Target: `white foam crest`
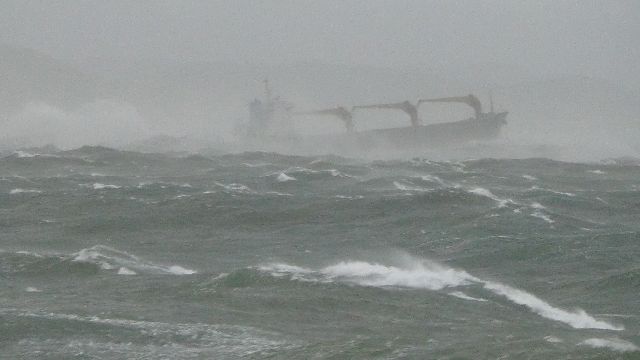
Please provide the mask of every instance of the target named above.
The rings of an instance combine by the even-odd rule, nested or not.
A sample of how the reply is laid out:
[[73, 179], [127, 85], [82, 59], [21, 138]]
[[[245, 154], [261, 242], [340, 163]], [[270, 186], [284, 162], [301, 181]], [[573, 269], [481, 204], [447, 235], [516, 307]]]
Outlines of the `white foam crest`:
[[526, 191], [542, 191], [549, 192], [554, 194], [567, 196], [570, 197], [574, 197], [577, 195], [576, 194], [568, 192], [563, 192], [545, 188], [541, 188], [537, 186], [532, 186], [531, 188]]
[[28, 287], [24, 289], [26, 290], [24, 291], [29, 292], [41, 292], [41, 290], [35, 287]]
[[631, 352], [640, 351], [640, 347], [628, 341], [623, 340], [615, 338], [608, 339], [598, 338], [590, 338], [579, 343], [579, 345], [584, 345], [589, 346], [595, 348], [607, 348], [619, 352]]
[[352, 200], [363, 199], [364, 197], [365, 196], [359, 195], [354, 196], [340, 195], [335, 195], [334, 198], [348, 200]]
[[[404, 266], [393, 266], [362, 261], [345, 261], [317, 270], [281, 263], [262, 266], [258, 270], [268, 272], [272, 275], [278, 277], [290, 276], [292, 280], [327, 282], [338, 282], [383, 288], [392, 287], [399, 287], [415, 289], [440, 290], [448, 288], [453, 288], [475, 284], [482, 284], [485, 289], [493, 293], [504, 297], [512, 302], [526, 307], [533, 312], [545, 318], [564, 323], [574, 328], [581, 329], [624, 330], [623, 326], [618, 326], [596, 319], [581, 309], [570, 311], [557, 308], [532, 294], [522, 290], [508, 286], [498, 282], [488, 281], [475, 277], [463, 270], [459, 270], [444, 266], [431, 261], [408, 260]], [[459, 291], [455, 291], [448, 294], [467, 300], [486, 301], [485, 299], [471, 297]]]
[[449, 295], [462, 299], [467, 300], [483, 302], [487, 302], [487, 300], [483, 298], [478, 298], [472, 297], [460, 291], [456, 291], [449, 293]]
[[13, 195], [25, 193], [42, 193], [42, 191], [41, 190], [33, 189], [27, 189], [18, 188], [10, 190], [9, 194]]
[[544, 340], [551, 343], [562, 343], [563, 341], [563, 340], [557, 337], [550, 335], [544, 337]]
[[115, 185], [98, 183], [94, 183], [91, 187], [95, 190], [110, 189], [118, 189], [122, 187]]
[[[162, 341], [162, 345], [149, 347], [145, 345], [141, 349], [129, 343], [101, 343], [92, 341], [85, 344], [80, 342], [63, 344], [64, 347], [71, 347], [91, 353], [96, 350], [96, 346], [104, 345], [105, 349], [99, 353], [105, 356], [111, 357], [115, 351], [112, 345], [116, 345], [123, 358], [131, 358], [131, 354], [136, 354], [135, 358], [182, 358], [186, 353], [188, 358], [240, 358], [269, 349], [292, 347], [294, 343], [284, 342], [279, 334], [250, 327], [233, 325], [221, 325], [201, 323], [170, 323], [164, 322], [106, 318], [95, 316], [83, 316], [74, 314], [16, 311], [0, 309], [0, 314], [11, 314], [29, 318], [64, 321], [94, 324], [137, 330], [142, 334], [156, 338], [163, 338], [172, 339], [176, 336], [183, 338], [191, 339], [188, 346], [178, 343]], [[46, 346], [47, 353], [61, 346]], [[39, 340], [35, 345], [42, 344]]]
[[120, 268], [117, 273], [119, 275], [134, 275], [138, 274], [136, 272], [125, 267], [120, 267]]
[[403, 191], [416, 192], [428, 192], [432, 190], [430, 189], [424, 188], [413, 185], [411, 185], [396, 181], [393, 181], [393, 185], [394, 185], [396, 189]]
[[351, 178], [352, 176], [339, 171], [340, 170], [334, 169], [331, 169], [327, 170], [323, 170], [324, 172], [328, 172], [331, 176], [336, 177], [338, 177]]
[[103, 245], [97, 245], [90, 248], [80, 250], [79, 252], [72, 254], [72, 261], [79, 262], [93, 263], [98, 265], [104, 270], [110, 270], [118, 268], [118, 274], [125, 275], [132, 275], [127, 272], [143, 272], [161, 274], [168, 274], [181, 275], [196, 274], [195, 270], [187, 269], [177, 265], [169, 266], [158, 265], [141, 259], [134, 255]]
[[533, 202], [530, 206], [534, 209], [538, 209], [543, 210], [541, 209], [546, 209], [546, 207], [541, 204], [537, 202]]
[[414, 262], [409, 268], [404, 268], [360, 261], [350, 261], [348, 262], [342, 262], [322, 269], [320, 272], [331, 279], [355, 283], [361, 285], [379, 287], [387, 287], [392, 286], [436, 290], [442, 289], [446, 287], [453, 287], [470, 284], [472, 282], [477, 280], [466, 272], [443, 267], [434, 263], [422, 263]]
[[263, 162], [265, 163], [254, 163], [256, 164], [248, 163], [242, 163], [242, 165], [248, 167], [253, 168], [260, 167], [264, 167], [274, 165], [271, 163]]
[[17, 158], [32, 158], [36, 157], [51, 158], [59, 158], [60, 156], [52, 154], [46, 154], [32, 153], [22, 150], [15, 150], [11, 153]]
[[277, 176], [276, 180], [279, 182], [283, 182], [294, 181], [298, 180], [294, 177], [290, 176], [289, 177], [286, 173], [282, 172]]
[[27, 251], [21, 250], [23, 251], [16, 251], [16, 254], [25, 255], [41, 258], [44, 258], [44, 255], [39, 254], [39, 253]]
[[619, 331], [625, 328], [613, 325], [603, 321], [598, 320], [594, 318], [581, 309], [577, 309], [573, 312], [568, 311], [554, 307], [541, 299], [527, 292], [496, 282], [486, 281], [483, 286], [494, 293], [505, 297], [514, 303], [525, 306], [535, 313], [543, 317], [553, 320], [565, 323], [574, 328], [581, 329], [591, 329], [614, 330]]
[[449, 183], [443, 180], [439, 177], [434, 175], [424, 175], [420, 178], [424, 181], [435, 183], [447, 188], [460, 188], [461, 186], [462, 185], [453, 182]]
[[503, 208], [507, 206], [509, 204], [517, 205], [517, 203], [511, 199], [506, 198], [506, 199], [501, 198], [495, 195], [489, 190], [484, 188], [478, 187], [469, 190], [467, 191], [473, 194], [486, 197], [491, 199], [497, 202], [499, 208]]
[[39, 154], [28, 153], [28, 152], [20, 150], [17, 150], [13, 152], [14, 155], [19, 158], [30, 158], [38, 156]]
[[339, 177], [350, 178], [353, 176], [343, 173], [336, 169], [316, 170], [306, 168], [302, 167], [290, 167], [284, 171], [285, 173], [292, 174], [298, 173], [310, 175], [326, 173], [334, 177]]
[[289, 276], [292, 280], [313, 281], [322, 281], [318, 277], [316, 272], [311, 269], [282, 263], [274, 263], [265, 265], [256, 268], [260, 271], [267, 272], [271, 275], [277, 277], [282, 277]]
[[188, 269], [177, 265], [173, 265], [168, 267], [168, 272], [172, 274], [179, 275], [189, 275], [194, 274], [197, 272], [194, 270]]
[[261, 194], [266, 195], [282, 196], [289, 197], [294, 196], [293, 194], [280, 192], [274, 191], [267, 191]]
[[550, 224], [556, 223], [555, 222], [555, 221], [541, 211], [535, 211], [530, 215], [533, 217], [539, 218]]
[[522, 177], [528, 180], [532, 181], [539, 180], [536, 177], [526, 174], [523, 174]]
[[233, 193], [246, 194], [255, 194], [256, 192], [247, 186], [242, 184], [236, 183], [232, 183], [227, 185], [225, 184], [215, 182], [217, 183], [215, 184], [222, 187], [229, 192]]

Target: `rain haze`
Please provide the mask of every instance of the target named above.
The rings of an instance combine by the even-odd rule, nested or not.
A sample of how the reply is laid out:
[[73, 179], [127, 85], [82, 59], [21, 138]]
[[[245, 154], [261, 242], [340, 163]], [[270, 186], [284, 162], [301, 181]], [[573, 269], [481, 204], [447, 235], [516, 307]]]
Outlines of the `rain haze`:
[[[0, 17], [3, 83], [1, 96], [6, 142], [71, 147], [92, 144], [121, 146], [156, 135], [199, 137], [198, 142], [228, 141], [238, 120], [247, 117], [247, 102], [262, 95], [262, 79], [269, 78], [276, 93], [294, 104], [297, 110], [401, 101], [475, 93], [485, 104], [491, 91], [499, 108], [511, 112], [500, 139], [519, 146], [526, 142], [540, 145], [569, 146], [560, 152], [588, 152], [593, 158], [637, 154], [640, 79], [640, 37], [640, 5], [634, 1], [549, 1], [531, 2], [509, 1], [232, 1], [165, 1], [143, 2], [113, 1], [3, 1]], [[426, 124], [461, 119], [470, 114], [464, 107], [436, 104], [420, 108], [420, 116]], [[403, 114], [366, 112], [354, 120], [361, 129], [405, 125]], [[301, 120], [296, 121], [299, 131], [340, 131], [340, 122]]]
[[422, 359], [637, 359], [640, 354], [640, 31], [640, 1], [324, 0], [198, 1], [170, 0], [0, 0], [0, 359], [318, 359], [391, 360]]

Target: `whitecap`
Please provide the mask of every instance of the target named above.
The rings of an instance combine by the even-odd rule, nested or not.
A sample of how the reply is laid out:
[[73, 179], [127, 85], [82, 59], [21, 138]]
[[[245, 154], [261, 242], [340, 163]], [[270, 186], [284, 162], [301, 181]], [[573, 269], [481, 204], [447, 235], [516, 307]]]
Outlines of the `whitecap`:
[[532, 181], [539, 180], [535, 177], [530, 175], [524, 174], [523, 173], [522, 177], [528, 180]]
[[540, 191], [549, 192], [554, 194], [567, 196], [570, 197], [575, 197], [576, 195], [575, 193], [565, 192], [549, 189], [545, 188], [541, 188], [537, 186], [532, 186], [531, 188], [526, 191]]
[[340, 195], [336, 195], [333, 197], [338, 199], [351, 200], [362, 199], [365, 197], [361, 195], [354, 196]]
[[195, 270], [187, 269], [183, 267], [177, 265], [173, 265], [168, 268], [168, 272], [177, 275], [189, 275], [194, 274], [197, 272]]
[[619, 352], [629, 352], [640, 351], [640, 347], [628, 341], [623, 340], [615, 338], [606, 339], [600, 338], [590, 338], [579, 343], [578, 345], [584, 345], [589, 346], [595, 348], [607, 348]]
[[448, 287], [454, 287], [463, 285], [467, 285], [476, 280], [466, 272], [444, 267], [434, 263], [424, 263], [426, 264], [414, 263], [410, 268], [404, 268], [360, 261], [341, 262], [324, 268], [319, 272], [331, 279], [356, 283], [363, 286], [421, 288], [433, 290], [438, 290]]
[[581, 329], [623, 330], [624, 328], [620, 326], [616, 326], [594, 318], [581, 309], [577, 309], [572, 312], [554, 307], [541, 299], [527, 292], [497, 282], [487, 281], [483, 283], [485, 288], [497, 294], [505, 297], [514, 303], [525, 306], [535, 313], [545, 318], [565, 323], [574, 328]]
[[530, 206], [532, 207], [530, 208], [537, 209], [546, 209], [546, 207], [541, 204], [537, 202], [533, 202]]
[[268, 191], [261, 194], [266, 195], [284, 196], [289, 197], [294, 196], [293, 194], [280, 192], [274, 191]]
[[16, 254], [31, 256], [39, 258], [44, 258], [44, 255], [39, 254], [39, 253], [27, 251], [16, 251]]
[[562, 343], [563, 341], [563, 340], [557, 337], [549, 335], [544, 337], [544, 340], [551, 343]]
[[116, 185], [98, 183], [94, 183], [91, 187], [95, 190], [110, 189], [118, 189], [121, 187]]
[[177, 265], [169, 266], [160, 265], [147, 261], [143, 260], [136, 256], [123, 251], [102, 245], [97, 245], [90, 248], [83, 249], [71, 255], [74, 262], [83, 262], [97, 264], [102, 270], [112, 270], [118, 268], [118, 273], [130, 271], [138, 273], [185, 275], [198, 273], [194, 270], [188, 269]]
[[264, 167], [269, 166], [274, 164], [264, 162], [266, 163], [257, 163], [253, 164], [249, 163], [242, 163], [242, 165], [248, 167], [252, 168], [259, 167]]
[[129, 269], [125, 267], [120, 267], [120, 268], [117, 273], [119, 275], [134, 275], [138, 274], [136, 272]]
[[42, 193], [42, 191], [41, 190], [33, 189], [25, 189], [18, 188], [10, 190], [9, 194], [13, 195], [17, 194], [28, 193]]
[[491, 199], [497, 202], [499, 208], [503, 208], [507, 206], [508, 204], [512, 204], [516, 205], [517, 203], [511, 199], [506, 198], [506, 199], [501, 198], [495, 195], [489, 190], [484, 188], [479, 187], [472, 189], [471, 189], [467, 191], [476, 195], [483, 196]]
[[[115, 343], [107, 342], [75, 340], [63, 344], [63, 348], [77, 350], [76, 353], [84, 353], [90, 357], [100, 357], [89, 355], [98, 348], [100, 354], [116, 354], [118, 358], [210, 358], [214, 359], [223, 358], [242, 358], [253, 355], [262, 354], [266, 351], [294, 347], [295, 343], [283, 340], [280, 334], [245, 326], [196, 323], [173, 323], [92, 316], [86, 316], [64, 313], [18, 311], [14, 310], [0, 309], [0, 315], [9, 314], [25, 318], [31, 318], [51, 320], [61, 320], [83, 324], [103, 325], [111, 328], [132, 329], [145, 336], [149, 336], [158, 340], [158, 345], [150, 347], [146, 345], [139, 347], [131, 343], [121, 342]], [[175, 343], [170, 340], [178, 338], [190, 339], [189, 344]], [[42, 344], [40, 340], [33, 344], [26, 342], [31, 349]], [[50, 353], [55, 346], [48, 345], [43, 352]]]
[[35, 287], [28, 287], [24, 289], [26, 290], [24, 291], [29, 292], [41, 292], [41, 290]]
[[274, 277], [282, 277], [289, 276], [293, 280], [310, 280], [308, 281], [321, 280], [313, 277], [307, 277], [315, 274], [315, 272], [310, 269], [292, 265], [280, 263], [274, 263], [257, 267], [259, 271], [267, 272]]
[[277, 176], [276, 180], [279, 182], [283, 182], [294, 181], [298, 180], [295, 177], [289, 176], [283, 172], [282, 172]]
[[531, 213], [531, 216], [534, 217], [541, 219], [550, 224], [556, 223], [554, 222], [556, 221], [552, 219], [547, 215], [540, 211], [533, 211], [535, 212]]
[[29, 153], [25, 151], [19, 150], [17, 150], [12, 153], [18, 158], [31, 158], [41, 155], [39, 154]]
[[252, 189], [245, 185], [237, 183], [233, 183], [226, 185], [227, 184], [217, 183], [215, 184], [222, 187], [227, 191], [232, 193], [245, 194], [254, 194], [256, 193]]
[[483, 298], [478, 298], [472, 297], [460, 291], [456, 291], [449, 293], [449, 295], [462, 299], [467, 300], [483, 302], [486, 302], [487, 300]]
[[439, 177], [434, 175], [424, 175], [420, 177], [423, 181], [425, 181], [435, 183], [447, 188], [460, 188], [461, 186], [460, 184], [454, 183], [449, 183], [443, 180]]
[[[534, 295], [522, 290], [494, 281], [487, 281], [476, 277], [463, 270], [458, 270], [441, 265], [431, 261], [410, 260], [406, 262], [404, 266], [393, 266], [362, 261], [345, 261], [317, 270], [281, 263], [262, 266], [257, 269], [278, 277], [288, 276], [293, 280], [297, 280], [321, 282], [339, 282], [364, 286], [387, 288], [394, 287], [416, 289], [439, 290], [477, 284], [482, 284], [484, 289], [501, 296], [516, 304], [524, 306], [534, 313], [548, 319], [564, 323], [574, 328], [581, 329], [624, 330], [624, 327], [615, 325], [596, 319], [581, 309], [569, 311], [555, 307]], [[453, 296], [460, 295], [471, 298], [467, 294], [456, 292], [449, 293]]]
[[307, 175], [320, 174], [324, 173], [336, 177], [351, 178], [352, 176], [339, 171], [340, 170], [334, 169], [318, 170], [314, 170], [302, 167], [291, 167], [284, 171], [284, 172], [289, 174], [296, 173], [306, 174]]
[[423, 188], [418, 186], [406, 184], [401, 182], [396, 181], [392, 181], [395, 188], [402, 191], [415, 192], [427, 192], [431, 191], [431, 189]]

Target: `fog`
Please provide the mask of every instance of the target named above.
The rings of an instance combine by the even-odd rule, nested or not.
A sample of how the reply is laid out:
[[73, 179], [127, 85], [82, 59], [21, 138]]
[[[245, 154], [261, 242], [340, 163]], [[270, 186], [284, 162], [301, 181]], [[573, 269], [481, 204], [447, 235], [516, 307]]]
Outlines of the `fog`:
[[[100, 145], [158, 151], [212, 149], [243, 150], [234, 144], [239, 123], [248, 118], [247, 103], [263, 94], [263, 80], [269, 77], [273, 91], [301, 111], [353, 105], [415, 101], [422, 98], [476, 94], [488, 108], [488, 92], [492, 92], [497, 110], [509, 111], [508, 122], [496, 140], [471, 146], [467, 152], [457, 149], [401, 154], [405, 156], [470, 157], [549, 157], [567, 160], [595, 160], [640, 154], [640, 65], [640, 4], [636, 1], [311, 1], [164, 1], [142, 2], [118, 1], [4, 1], [0, 1], [0, 149], [51, 144], [61, 148]], [[358, 112], [354, 119], [358, 130], [409, 126], [405, 114], [389, 111]], [[431, 104], [419, 108], [424, 125], [466, 119], [474, 113], [463, 105]], [[296, 119], [296, 131], [303, 135], [344, 132], [342, 124], [336, 120], [314, 118]]]

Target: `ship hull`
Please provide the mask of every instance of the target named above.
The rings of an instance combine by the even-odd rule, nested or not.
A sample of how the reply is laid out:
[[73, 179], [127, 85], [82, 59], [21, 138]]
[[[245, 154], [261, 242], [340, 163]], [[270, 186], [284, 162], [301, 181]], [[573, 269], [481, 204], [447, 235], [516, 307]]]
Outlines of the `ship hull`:
[[396, 128], [370, 130], [351, 133], [273, 139], [252, 139], [244, 142], [250, 149], [283, 152], [317, 153], [354, 154], [370, 151], [387, 150], [408, 151], [458, 146], [465, 143], [490, 140], [498, 137], [501, 129], [506, 123], [507, 112], [482, 114], [480, 119], [473, 118], [454, 122], [442, 123]]

